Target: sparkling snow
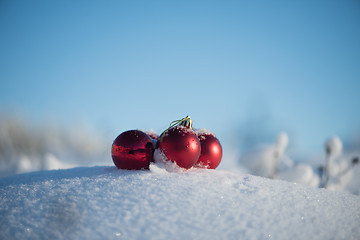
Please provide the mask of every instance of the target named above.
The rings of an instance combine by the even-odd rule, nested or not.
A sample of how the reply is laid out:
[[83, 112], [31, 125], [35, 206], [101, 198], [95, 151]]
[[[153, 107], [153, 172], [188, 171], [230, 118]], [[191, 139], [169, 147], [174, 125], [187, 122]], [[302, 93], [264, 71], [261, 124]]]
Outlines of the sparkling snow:
[[160, 166], [152, 164], [149, 171], [137, 171], [119, 170], [112, 166], [102, 167], [84, 167], [71, 169], [34, 172], [0, 178], [0, 239], [357, 239], [360, 234], [360, 197], [345, 193], [313, 188], [293, 183], [219, 170], [195, 169], [179, 172], [169, 172]]

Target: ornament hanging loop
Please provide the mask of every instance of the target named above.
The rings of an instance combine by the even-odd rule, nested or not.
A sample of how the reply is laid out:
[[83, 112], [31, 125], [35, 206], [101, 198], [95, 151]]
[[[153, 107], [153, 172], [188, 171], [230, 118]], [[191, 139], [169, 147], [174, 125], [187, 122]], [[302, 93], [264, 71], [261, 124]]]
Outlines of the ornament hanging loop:
[[168, 129], [167, 130], [172, 127], [177, 125], [181, 125], [191, 129], [193, 128], [192, 125], [193, 121], [191, 119], [189, 115], [187, 116], [186, 117], [179, 120], [176, 120], [172, 122], [171, 123]]
[[166, 132], [171, 128], [178, 125], [181, 125], [188, 128], [193, 129], [192, 125], [193, 123], [193, 122], [188, 114], [187, 116], [179, 120], [172, 121], [169, 126], [161, 135], [159, 139], [161, 141]]

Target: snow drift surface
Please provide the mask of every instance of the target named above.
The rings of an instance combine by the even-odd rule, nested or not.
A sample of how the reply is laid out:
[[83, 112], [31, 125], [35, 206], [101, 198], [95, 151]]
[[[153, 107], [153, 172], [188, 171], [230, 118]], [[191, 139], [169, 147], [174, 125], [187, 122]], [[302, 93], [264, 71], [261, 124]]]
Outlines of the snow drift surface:
[[36, 172], [0, 178], [0, 239], [356, 239], [360, 234], [360, 197], [344, 193], [312, 188], [281, 181], [223, 171], [194, 169], [184, 172], [170, 173], [152, 164], [150, 171], [136, 171], [118, 170], [114, 167], [96, 167]]

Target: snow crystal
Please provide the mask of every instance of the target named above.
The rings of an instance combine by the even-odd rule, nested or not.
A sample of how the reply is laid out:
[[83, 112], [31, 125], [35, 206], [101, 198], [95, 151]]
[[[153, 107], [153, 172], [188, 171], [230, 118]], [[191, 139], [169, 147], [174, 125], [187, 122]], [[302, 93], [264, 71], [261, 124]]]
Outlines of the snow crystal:
[[262, 239], [266, 238], [279, 239], [357, 239], [360, 234], [360, 197], [344, 193], [312, 188], [281, 181], [211, 169], [193, 169], [177, 173], [164, 171], [156, 164], [152, 164], [149, 171], [141, 171], [119, 170], [115, 167], [95, 167], [35, 172], [0, 178], [0, 239], [214, 239]]

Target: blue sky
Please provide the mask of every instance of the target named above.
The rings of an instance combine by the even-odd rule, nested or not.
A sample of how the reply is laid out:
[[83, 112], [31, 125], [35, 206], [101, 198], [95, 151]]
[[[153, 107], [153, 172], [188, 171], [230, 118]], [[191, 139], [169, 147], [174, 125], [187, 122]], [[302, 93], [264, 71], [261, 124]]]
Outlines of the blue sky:
[[193, 118], [195, 127], [209, 128], [225, 141], [248, 131], [248, 123], [261, 134], [262, 129], [274, 134], [282, 130], [288, 131], [294, 149], [299, 152], [312, 152], [321, 149], [326, 138], [335, 134], [347, 139], [360, 131], [360, 1], [145, 1], [12, 1], [2, 0], [0, 5], [0, 108], [4, 111], [15, 109], [40, 122], [50, 118], [65, 123], [82, 120], [116, 134], [129, 129], [153, 129], [160, 133], [171, 121], [189, 114]]

